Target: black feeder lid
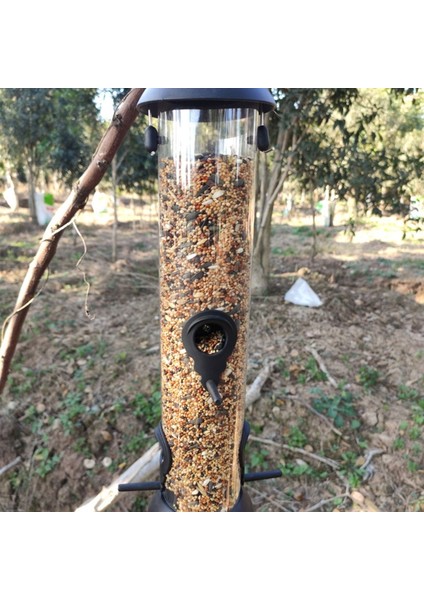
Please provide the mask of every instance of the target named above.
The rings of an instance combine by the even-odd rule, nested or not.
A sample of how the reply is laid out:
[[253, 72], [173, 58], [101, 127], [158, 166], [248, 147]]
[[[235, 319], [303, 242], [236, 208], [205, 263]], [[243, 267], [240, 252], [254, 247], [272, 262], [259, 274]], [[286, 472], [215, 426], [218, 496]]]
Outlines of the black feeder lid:
[[275, 101], [267, 88], [147, 88], [141, 97], [137, 105], [139, 111], [145, 114], [150, 110], [152, 117], [158, 117], [159, 112], [181, 109], [246, 108], [253, 108], [262, 113], [269, 112], [275, 108]]

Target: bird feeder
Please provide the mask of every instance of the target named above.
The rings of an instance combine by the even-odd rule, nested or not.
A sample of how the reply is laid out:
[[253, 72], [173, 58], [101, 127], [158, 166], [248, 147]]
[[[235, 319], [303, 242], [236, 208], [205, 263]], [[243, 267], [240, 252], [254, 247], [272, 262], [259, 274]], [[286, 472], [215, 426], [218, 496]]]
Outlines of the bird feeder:
[[[161, 363], [162, 421], [155, 432], [162, 448], [160, 482], [122, 486], [120, 490], [141, 489], [158, 489], [148, 510], [155, 511], [252, 511], [252, 503], [243, 489], [244, 481], [281, 475], [278, 471], [245, 475], [243, 455], [249, 428], [244, 419], [251, 263], [254, 219], [255, 160], [258, 150], [266, 151], [269, 146], [268, 133], [263, 121], [264, 114], [274, 108], [273, 98], [267, 89], [172, 89], [147, 88], [139, 102], [139, 110], [150, 117], [145, 137], [146, 147], [150, 152], [158, 152], [159, 196]], [[152, 124], [152, 118], [157, 118], [157, 130]]]

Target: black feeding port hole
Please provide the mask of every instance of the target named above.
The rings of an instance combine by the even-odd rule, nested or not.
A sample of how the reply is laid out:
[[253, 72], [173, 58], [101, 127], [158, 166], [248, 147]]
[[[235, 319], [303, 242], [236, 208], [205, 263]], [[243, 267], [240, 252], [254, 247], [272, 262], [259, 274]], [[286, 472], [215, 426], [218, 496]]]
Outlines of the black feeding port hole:
[[216, 404], [221, 404], [222, 400], [217, 387], [220, 381], [221, 375], [226, 370], [227, 360], [233, 351], [237, 338], [237, 325], [230, 315], [222, 311], [216, 310], [207, 310], [192, 316], [185, 324], [182, 331], [182, 340], [187, 353], [194, 360], [194, 369], [201, 377], [202, 384], [208, 391]]
[[224, 349], [226, 341], [226, 337], [224, 329], [219, 324], [213, 323], [202, 323], [194, 330], [194, 342], [197, 349], [206, 354], [216, 354]]

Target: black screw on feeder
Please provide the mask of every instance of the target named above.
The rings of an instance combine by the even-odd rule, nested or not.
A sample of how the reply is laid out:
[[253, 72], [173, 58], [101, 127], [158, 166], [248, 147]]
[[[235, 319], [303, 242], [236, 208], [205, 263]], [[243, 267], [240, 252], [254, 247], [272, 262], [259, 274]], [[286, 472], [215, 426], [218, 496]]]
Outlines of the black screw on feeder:
[[151, 120], [151, 115], [149, 110], [149, 125], [146, 130], [144, 135], [145, 147], [149, 153], [153, 154], [157, 151], [159, 140], [158, 132], [156, 128], [152, 125]]
[[[270, 146], [264, 115], [275, 107], [273, 97], [266, 88], [181, 88], [147, 88], [139, 103], [140, 112], [149, 115], [149, 124], [145, 134], [146, 149], [152, 153], [159, 151], [159, 183], [161, 340], [162, 421], [156, 432], [161, 449], [160, 481], [140, 484], [122, 484], [119, 491], [156, 490], [149, 511], [212, 511], [245, 512], [254, 509], [243, 487], [244, 482], [282, 476], [279, 470], [256, 473], [244, 473], [244, 452], [249, 432], [249, 425], [243, 420], [246, 382], [245, 375], [250, 294], [254, 179], [257, 149], [266, 153]], [[152, 124], [152, 117], [159, 119], [157, 130]]]
[[267, 152], [270, 148], [270, 141], [268, 129], [264, 122], [264, 115], [262, 112], [261, 119], [261, 125], [259, 125], [257, 132], [257, 146], [259, 150], [263, 152]]

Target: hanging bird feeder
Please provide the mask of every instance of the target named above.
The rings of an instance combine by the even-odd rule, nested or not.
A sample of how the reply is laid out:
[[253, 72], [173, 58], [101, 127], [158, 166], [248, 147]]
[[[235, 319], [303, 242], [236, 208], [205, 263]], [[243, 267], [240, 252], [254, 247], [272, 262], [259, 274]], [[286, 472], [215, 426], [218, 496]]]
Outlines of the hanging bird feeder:
[[[266, 151], [269, 147], [268, 131], [264, 123], [264, 114], [274, 108], [274, 100], [267, 89], [178, 89], [148, 88], [139, 102], [139, 110], [150, 117], [144, 141], [149, 152], [158, 152], [159, 170], [160, 287], [162, 420], [156, 431], [161, 447], [161, 473], [159, 482], [119, 486], [121, 491], [156, 489], [149, 511], [252, 511], [252, 503], [243, 489], [244, 481], [279, 476], [281, 471], [251, 474], [244, 474], [244, 448], [250, 431], [244, 416], [246, 385], [247, 343], [250, 297], [250, 279], [254, 218], [255, 161], [257, 150]], [[158, 118], [157, 130], [152, 124], [152, 118]]]

